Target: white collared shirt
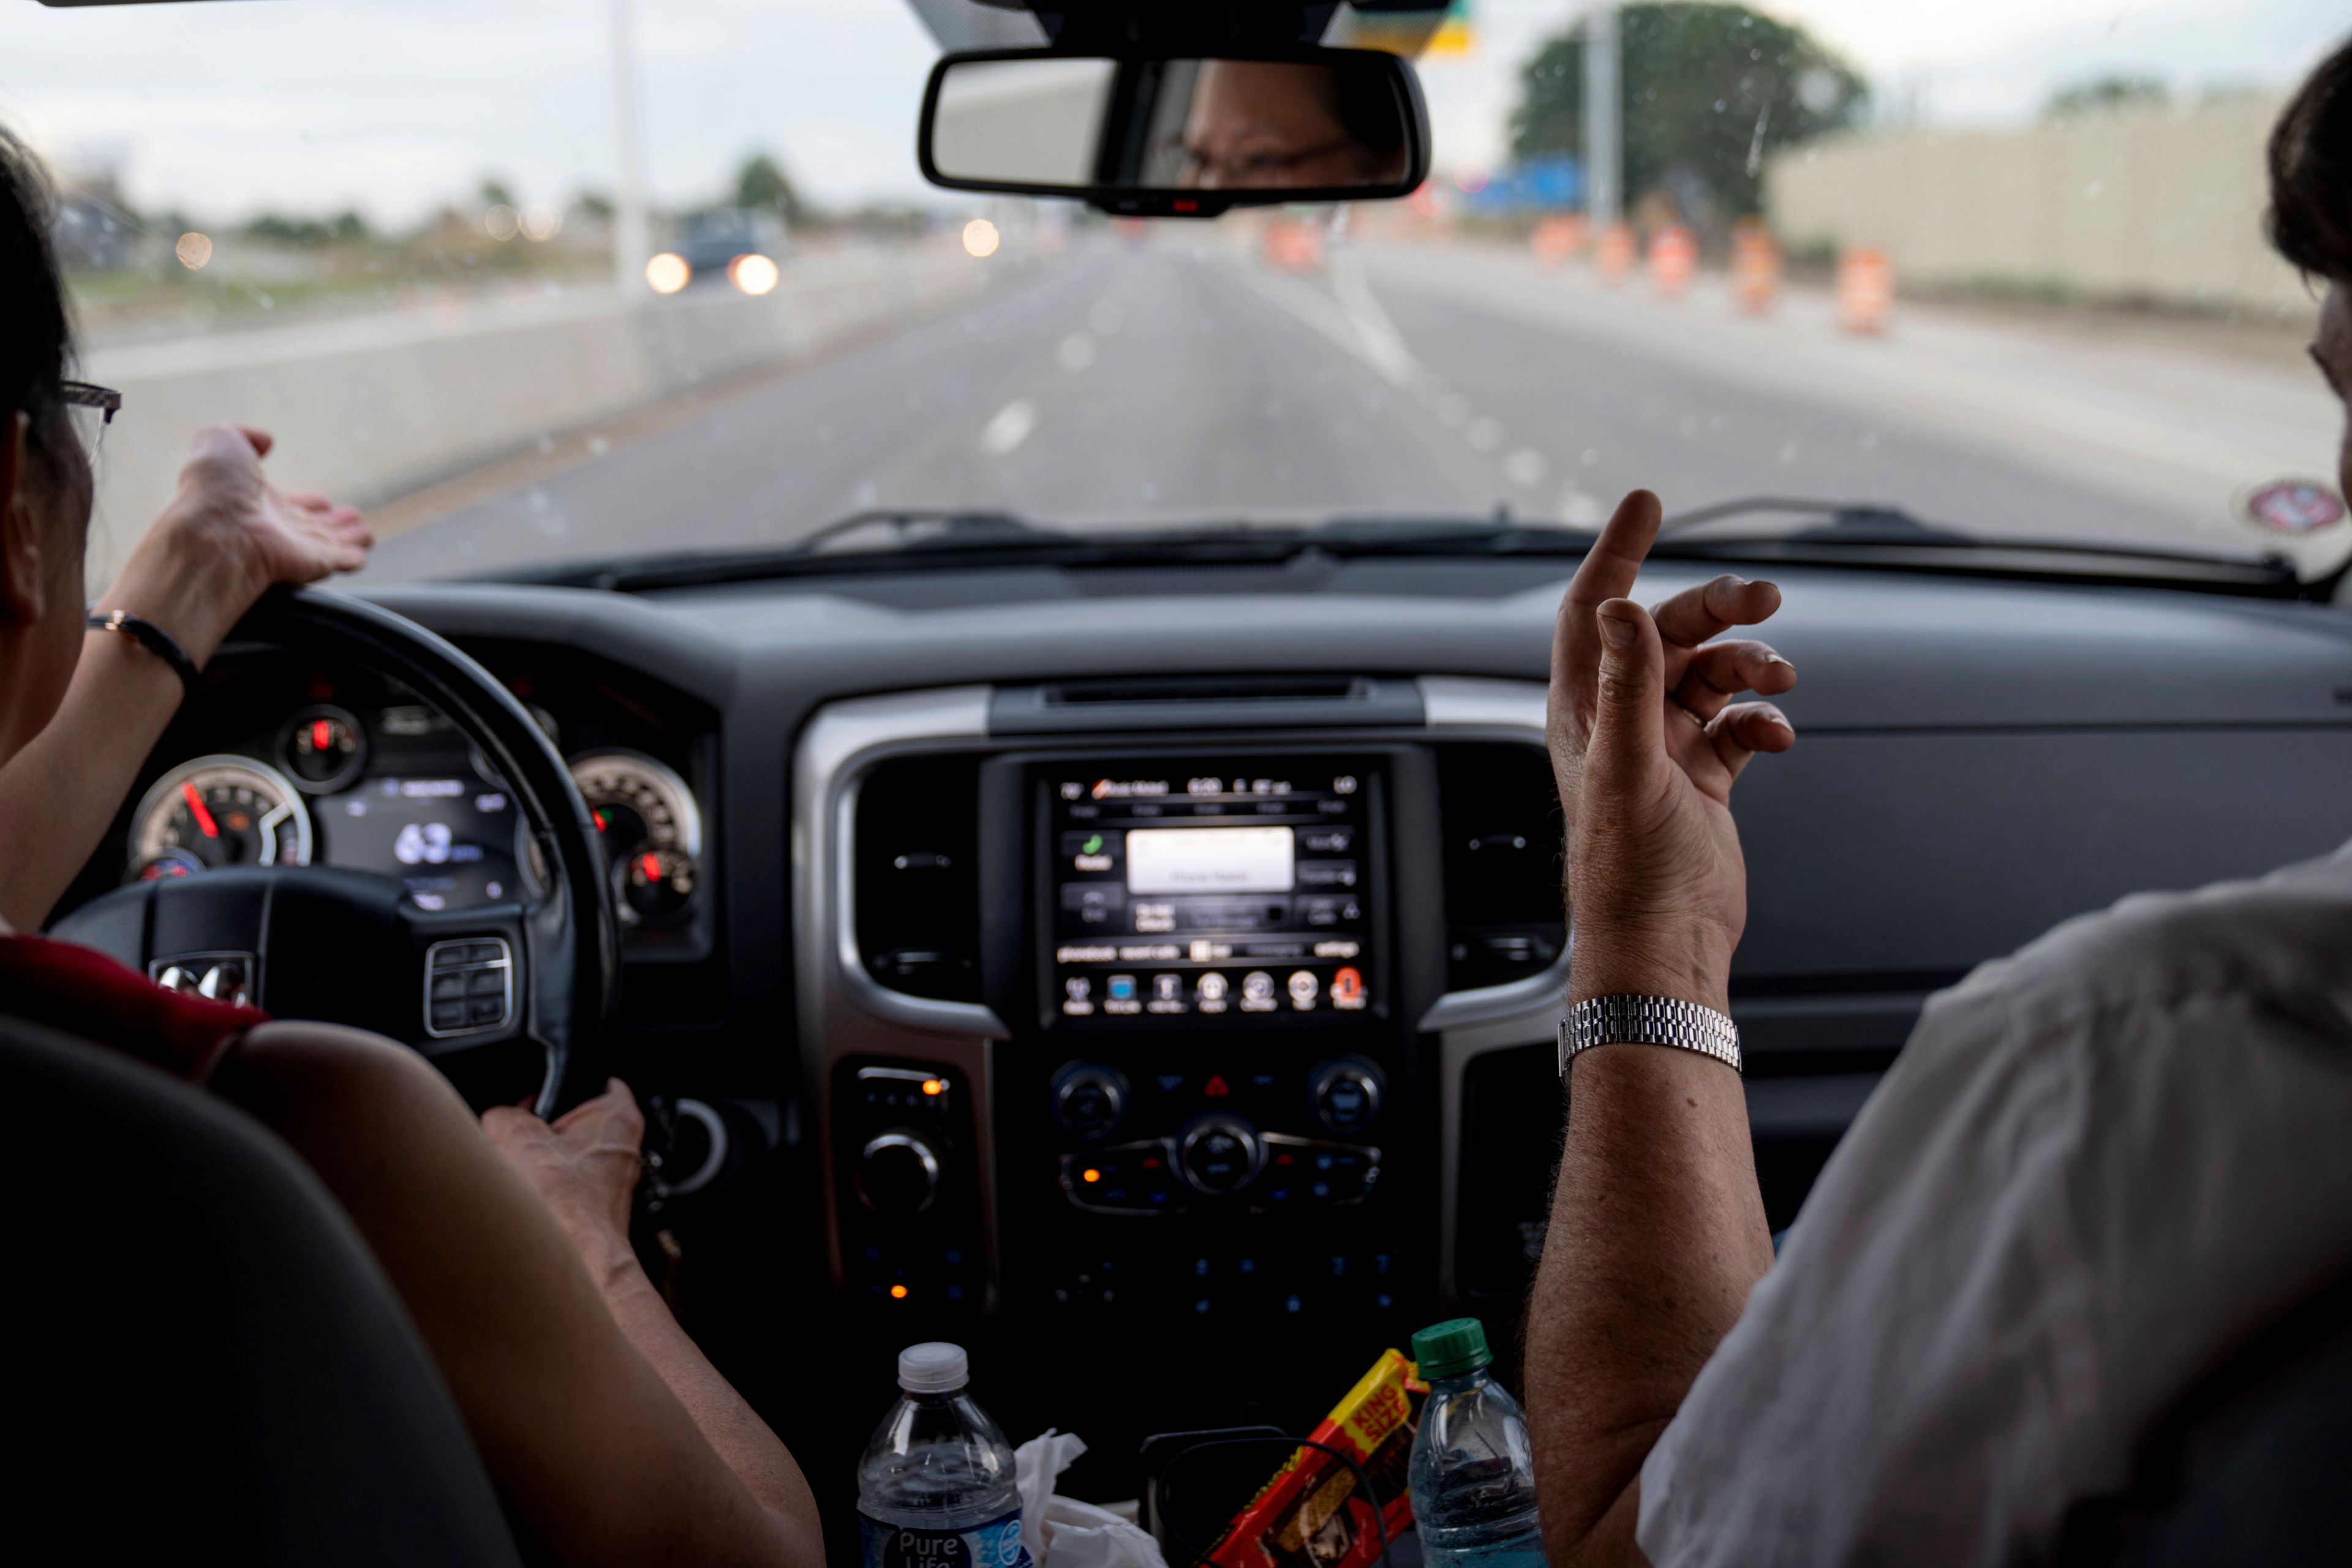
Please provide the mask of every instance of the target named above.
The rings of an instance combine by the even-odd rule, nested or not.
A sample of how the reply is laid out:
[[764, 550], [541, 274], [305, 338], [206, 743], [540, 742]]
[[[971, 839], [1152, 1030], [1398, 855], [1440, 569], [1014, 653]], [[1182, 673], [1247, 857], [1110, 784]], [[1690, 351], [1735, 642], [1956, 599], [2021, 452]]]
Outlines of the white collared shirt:
[[1759, 1286], [1643, 1468], [1637, 1539], [1657, 1568], [1701, 1564], [2000, 1564], [2047, 1559], [2070, 1504], [2123, 1489], [2138, 1440], [2220, 1360], [2352, 1265], [2352, 845], [2326, 859], [2189, 894], [2142, 895], [2067, 924], [1932, 999], [1908, 1045], [1821, 1174], [1771, 1272]]

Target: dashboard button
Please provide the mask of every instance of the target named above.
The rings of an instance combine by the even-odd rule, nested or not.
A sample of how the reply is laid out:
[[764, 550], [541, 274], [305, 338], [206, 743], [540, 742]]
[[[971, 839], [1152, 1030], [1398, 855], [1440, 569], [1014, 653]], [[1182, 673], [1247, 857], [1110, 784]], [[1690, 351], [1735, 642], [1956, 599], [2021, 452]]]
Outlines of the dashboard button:
[[[1310, 1094], [1316, 1115], [1325, 1127], [1337, 1134], [1350, 1135], [1365, 1131], [1377, 1118], [1382, 1104], [1383, 1084], [1379, 1072], [1368, 1063], [1341, 1060], [1323, 1064], [1310, 1079]], [[1337, 1002], [1340, 991], [1335, 980], [1334, 998]]]
[[1215, 1115], [1202, 1118], [1187, 1130], [1179, 1142], [1179, 1164], [1184, 1177], [1195, 1189], [1211, 1195], [1226, 1195], [1240, 1192], [1256, 1176], [1264, 1148], [1254, 1130], [1236, 1117]]
[[1174, 1173], [1174, 1157], [1165, 1139], [1062, 1156], [1061, 1184], [1072, 1205], [1083, 1208], [1131, 1213], [1171, 1212], [1182, 1206], [1182, 1194]]
[[1116, 1131], [1125, 1114], [1128, 1097], [1124, 1078], [1108, 1068], [1082, 1066], [1063, 1075], [1055, 1089], [1055, 1114], [1063, 1130], [1073, 1137], [1090, 1142], [1105, 1138]]
[[1307, 1140], [1283, 1134], [1265, 1135], [1266, 1177], [1254, 1194], [1254, 1206], [1273, 1209], [1347, 1205], [1364, 1200], [1376, 1182], [1381, 1169], [1381, 1151], [1377, 1148]]
[[937, 1152], [924, 1138], [906, 1131], [890, 1131], [873, 1138], [861, 1150], [854, 1181], [859, 1200], [873, 1213], [893, 1217], [911, 1217], [929, 1208], [939, 1194], [942, 1168]]

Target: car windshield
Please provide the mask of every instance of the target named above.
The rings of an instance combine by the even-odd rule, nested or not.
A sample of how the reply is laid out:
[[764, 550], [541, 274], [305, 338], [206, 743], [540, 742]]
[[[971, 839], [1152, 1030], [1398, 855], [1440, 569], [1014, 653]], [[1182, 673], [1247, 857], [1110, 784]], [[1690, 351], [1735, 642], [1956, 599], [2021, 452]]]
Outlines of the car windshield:
[[[1006, 514], [1046, 531], [1215, 530], [1352, 519], [1590, 529], [1630, 486], [1656, 488], [1675, 515], [1759, 495], [1824, 501], [1812, 517], [1730, 508], [1706, 530], [1811, 528], [1837, 507], [1899, 512], [1948, 534], [2289, 560], [2315, 575], [2352, 551], [2326, 470], [2336, 411], [2305, 359], [2315, 296], [2262, 238], [2263, 142], [2286, 91], [2343, 26], [2328, 0], [2010, 0], [1967, 6], [1460, 0], [1444, 14], [1339, 10], [1324, 39], [1412, 55], [1433, 127], [1432, 177], [1402, 201], [1240, 210], [1211, 221], [1112, 219], [1076, 202], [957, 194], [925, 184], [913, 149], [927, 72], [943, 48], [1041, 42], [1034, 17], [959, 0], [314, 0], [302, 5], [12, 6], [0, 18], [0, 113], [52, 166], [87, 376], [125, 394], [102, 439], [94, 568], [103, 577], [162, 503], [191, 427], [227, 417], [271, 429], [280, 479], [368, 506], [381, 538], [373, 580], [543, 572], [558, 563], [787, 549], [856, 513]], [[889, 525], [854, 539], [885, 550], [920, 531]]]

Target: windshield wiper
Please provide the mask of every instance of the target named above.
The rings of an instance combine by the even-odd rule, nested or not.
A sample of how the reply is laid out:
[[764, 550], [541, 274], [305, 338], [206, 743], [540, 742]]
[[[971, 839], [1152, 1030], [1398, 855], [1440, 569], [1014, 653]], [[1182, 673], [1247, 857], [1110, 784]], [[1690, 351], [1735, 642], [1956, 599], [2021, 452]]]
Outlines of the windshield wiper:
[[1955, 529], [1927, 523], [1901, 508], [1891, 504], [1759, 496], [1727, 500], [1666, 518], [1659, 533], [1662, 539], [1715, 521], [1759, 514], [1789, 514], [1828, 519], [1826, 526], [1797, 531], [1783, 538], [1858, 543], [1906, 543], [1930, 542], [1964, 545], [1977, 543], [1977, 536]]
[[[867, 509], [835, 521], [786, 545], [749, 550], [697, 550], [558, 563], [543, 567], [486, 573], [488, 580], [630, 592], [796, 575], [908, 555], [953, 555], [971, 551], [999, 551], [1025, 544], [1066, 542], [1070, 536], [1003, 511], [948, 509]], [[870, 532], [883, 539], [850, 546], [845, 542]]]
[[[1255, 565], [1306, 569], [1352, 559], [1580, 558], [1597, 535], [1589, 529], [1514, 521], [1506, 511], [1480, 518], [1333, 518], [1308, 527], [1230, 523], [1184, 529], [1063, 531], [996, 510], [873, 510], [852, 515], [787, 546], [744, 552], [696, 552], [564, 564], [490, 574], [494, 579], [635, 592], [806, 576], [1012, 567], [1076, 569]], [[2273, 597], [2307, 594], [2290, 562], [2105, 544], [1981, 536], [1923, 522], [1897, 506], [1759, 496], [1727, 501], [1667, 519], [1652, 555], [1662, 560], [1816, 564], [2124, 585], [2158, 585]], [[1811, 520], [1794, 529], [1693, 536], [1703, 523], [1773, 513]]]
[[[1654, 556], [1676, 558], [1846, 564], [2064, 582], [2168, 586], [2294, 598], [2310, 592], [2293, 561], [2278, 554], [2236, 555], [2098, 542], [1979, 534], [1925, 522], [1897, 506], [1875, 503], [1759, 496], [1728, 500], [1665, 519]], [[1826, 520], [1780, 531], [1686, 537], [1703, 524], [1739, 517], [1775, 514]]]
[[816, 530], [781, 552], [786, 555], [810, 555], [832, 551], [842, 541], [865, 532], [889, 531], [897, 534], [887, 547], [900, 550], [961, 546], [982, 542], [1063, 537], [1009, 512], [940, 509], [871, 509], [856, 512]]

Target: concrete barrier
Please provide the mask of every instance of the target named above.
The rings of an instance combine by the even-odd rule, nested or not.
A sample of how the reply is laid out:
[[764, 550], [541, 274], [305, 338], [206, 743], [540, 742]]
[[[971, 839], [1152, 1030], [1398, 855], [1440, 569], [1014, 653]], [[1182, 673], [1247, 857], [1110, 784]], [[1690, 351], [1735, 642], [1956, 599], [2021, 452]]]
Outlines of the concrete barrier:
[[1010, 261], [979, 262], [956, 250], [929, 247], [836, 252], [793, 259], [772, 294], [753, 299], [725, 287], [698, 286], [673, 297], [625, 300], [610, 287], [464, 299], [295, 325], [91, 350], [83, 374], [124, 393], [125, 408], [100, 443], [98, 508], [88, 563], [93, 588], [109, 579], [171, 495], [191, 430], [203, 424], [229, 419], [269, 429], [279, 442], [270, 470], [282, 488], [321, 491], [365, 507], [558, 433], [758, 365], [798, 359], [973, 296]]
[[1778, 153], [1766, 172], [1766, 208], [1775, 232], [1790, 247], [1883, 247], [1906, 284], [1993, 285], [2209, 307], [2311, 309], [2302, 280], [2264, 243], [2260, 221], [2267, 195], [2263, 148], [2282, 100], [2251, 94], [2178, 109], [2156, 107], [2107, 110], [2014, 131], [1909, 130], [1873, 132], [1806, 144]]

